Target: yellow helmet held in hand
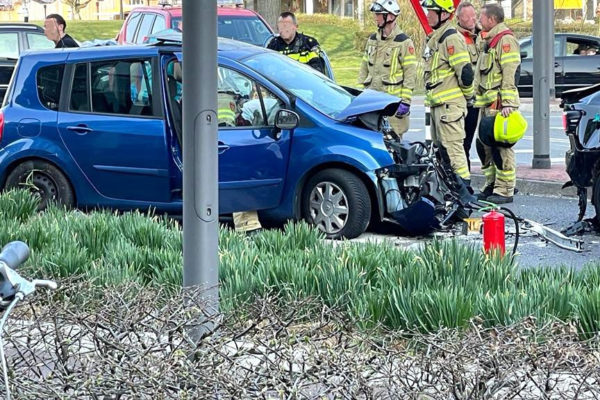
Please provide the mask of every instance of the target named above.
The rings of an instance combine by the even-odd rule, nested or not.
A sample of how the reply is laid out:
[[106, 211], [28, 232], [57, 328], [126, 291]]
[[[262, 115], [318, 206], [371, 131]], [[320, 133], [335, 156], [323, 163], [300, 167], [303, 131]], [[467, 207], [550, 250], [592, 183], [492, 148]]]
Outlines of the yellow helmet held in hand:
[[479, 138], [485, 145], [492, 146], [511, 147], [523, 137], [527, 129], [527, 121], [519, 111], [515, 110], [508, 115], [509, 116], [504, 118], [500, 112], [495, 116], [482, 117], [479, 127]]
[[455, 10], [455, 8], [453, 0], [424, 0], [421, 4], [421, 6], [427, 9], [432, 9], [436, 10], [445, 11], [452, 14]]

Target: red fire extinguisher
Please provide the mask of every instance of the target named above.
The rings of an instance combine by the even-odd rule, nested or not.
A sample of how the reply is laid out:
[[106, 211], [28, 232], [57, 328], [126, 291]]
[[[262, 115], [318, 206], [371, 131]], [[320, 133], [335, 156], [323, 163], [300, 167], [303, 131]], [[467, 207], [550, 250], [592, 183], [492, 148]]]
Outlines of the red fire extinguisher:
[[505, 252], [505, 219], [504, 215], [494, 210], [482, 216], [483, 224], [483, 232], [484, 250], [487, 254], [494, 249], [499, 249], [503, 256]]

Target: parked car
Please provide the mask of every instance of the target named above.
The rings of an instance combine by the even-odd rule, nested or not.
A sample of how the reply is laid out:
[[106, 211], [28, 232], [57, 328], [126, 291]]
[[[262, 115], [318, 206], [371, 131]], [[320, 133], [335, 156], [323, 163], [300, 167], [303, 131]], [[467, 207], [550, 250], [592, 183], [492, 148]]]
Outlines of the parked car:
[[[399, 105], [396, 97], [370, 90], [350, 92], [311, 68], [273, 51], [221, 38], [218, 45], [219, 205], [222, 214], [246, 210], [260, 210], [262, 218], [279, 221], [304, 218], [318, 226], [329, 238], [355, 237], [363, 233], [370, 221], [395, 220], [414, 230], [433, 229], [438, 217], [446, 218], [448, 187], [436, 179], [436, 168], [423, 160], [431, 155], [422, 145], [383, 140], [388, 127], [386, 115], [392, 115]], [[159, 212], [182, 213], [182, 185], [181, 46], [161, 43], [154, 46], [113, 46], [28, 53], [22, 56], [0, 113], [0, 187], [7, 188], [33, 183], [42, 199], [42, 207], [52, 200], [71, 206], [108, 208], [125, 210], [155, 207]]]
[[16, 63], [21, 53], [26, 50], [31, 49], [38, 49], [51, 48], [56, 47], [54, 43], [45, 37], [43, 28], [36, 25], [24, 23], [0, 23], [0, 100], [4, 98], [11, 77]]
[[580, 211], [578, 221], [582, 220], [585, 214], [587, 203], [587, 189], [592, 188], [592, 203], [595, 208], [597, 222], [600, 222], [600, 83], [583, 88], [563, 92], [561, 105], [564, 110], [564, 127], [570, 143], [570, 148], [566, 154], [566, 169], [570, 179], [564, 186], [574, 186], [578, 189]]
[[[555, 82], [556, 96], [559, 97], [563, 91], [584, 87], [600, 82], [600, 37], [586, 35], [566, 33], [557, 33], [554, 37], [554, 52]], [[518, 89], [521, 97], [532, 97], [533, 93], [533, 46], [531, 36], [520, 40], [520, 47], [522, 62]]]
[[[140, 44], [145, 42], [150, 36], [166, 29], [182, 29], [182, 7], [160, 6], [148, 6], [146, 7], [137, 7], [132, 10], [125, 21], [116, 39], [119, 44]], [[274, 32], [267, 22], [255, 11], [239, 7], [219, 6], [217, 12], [218, 36], [238, 40], [259, 46], [263, 46], [266, 41]]]

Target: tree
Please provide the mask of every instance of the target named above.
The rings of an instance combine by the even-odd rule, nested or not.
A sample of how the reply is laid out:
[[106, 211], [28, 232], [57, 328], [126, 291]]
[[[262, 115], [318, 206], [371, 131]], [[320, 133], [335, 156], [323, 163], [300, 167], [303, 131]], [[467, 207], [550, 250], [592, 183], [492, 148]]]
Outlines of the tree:
[[75, 17], [75, 14], [81, 21], [81, 17], [80, 13], [81, 9], [85, 8], [92, 0], [63, 0], [61, 1], [70, 7], [72, 12], [72, 16]]
[[255, 9], [274, 29], [276, 26], [277, 20], [281, 12], [281, 0], [254, 0]]

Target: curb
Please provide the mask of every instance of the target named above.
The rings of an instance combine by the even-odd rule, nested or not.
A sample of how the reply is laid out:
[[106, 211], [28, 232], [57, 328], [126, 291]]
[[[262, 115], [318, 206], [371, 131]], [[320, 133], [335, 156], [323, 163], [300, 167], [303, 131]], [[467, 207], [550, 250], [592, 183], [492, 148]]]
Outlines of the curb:
[[[543, 196], [577, 198], [577, 190], [573, 187], [562, 189], [564, 182], [547, 181], [517, 178], [516, 185], [519, 190], [519, 194]], [[485, 176], [478, 174], [471, 174], [472, 186], [477, 192], [485, 184]], [[591, 190], [588, 190], [588, 199], [591, 199]]]

